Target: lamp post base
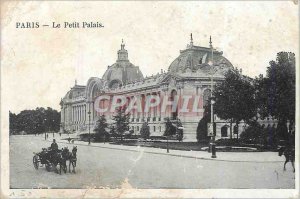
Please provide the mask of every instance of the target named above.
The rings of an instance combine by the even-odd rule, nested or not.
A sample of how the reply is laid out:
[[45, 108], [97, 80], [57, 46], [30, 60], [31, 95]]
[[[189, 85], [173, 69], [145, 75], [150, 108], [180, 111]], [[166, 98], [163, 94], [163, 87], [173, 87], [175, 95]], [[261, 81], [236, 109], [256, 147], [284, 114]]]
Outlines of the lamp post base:
[[[217, 156], [216, 156], [216, 144], [213, 141], [210, 146], [211, 146], [211, 152], [212, 152], [211, 158], [216, 158]], [[213, 140], [214, 141], [214, 140]]]

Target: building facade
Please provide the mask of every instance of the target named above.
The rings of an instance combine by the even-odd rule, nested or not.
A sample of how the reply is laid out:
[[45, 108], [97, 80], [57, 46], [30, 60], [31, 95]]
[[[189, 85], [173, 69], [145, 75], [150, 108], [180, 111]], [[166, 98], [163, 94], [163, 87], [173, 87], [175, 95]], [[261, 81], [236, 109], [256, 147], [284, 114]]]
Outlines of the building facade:
[[[172, 121], [181, 121], [183, 128], [185, 140], [196, 140], [196, 131], [198, 123], [203, 116], [204, 107], [208, 102], [211, 95], [211, 91], [214, 85], [223, 81], [225, 73], [229, 70], [233, 68], [232, 63], [223, 56], [223, 52], [214, 49], [210, 38], [209, 47], [203, 47], [194, 45], [192, 35], [190, 41], [185, 50], [180, 50], [180, 54], [170, 65], [167, 72], [162, 70], [156, 74], [145, 78], [139, 67], [132, 64], [129, 60], [127, 51], [122, 40], [121, 48], [117, 53], [117, 59], [115, 63], [108, 67], [102, 78], [96, 77], [91, 77], [85, 86], [75, 84], [61, 100], [61, 128], [63, 131], [76, 132], [87, 132], [90, 124], [91, 133], [100, 114], [105, 114], [109, 124], [113, 115], [99, 112], [95, 108], [95, 103], [97, 103], [97, 97], [104, 95], [112, 96], [117, 95], [125, 96], [129, 100], [137, 96], [144, 100], [148, 95], [157, 96], [161, 99], [163, 98], [172, 99], [176, 96], [180, 96], [177, 107], [174, 111], [171, 105], [163, 109], [163, 101], [155, 107], [151, 107], [148, 112], [144, 111], [140, 112], [136, 110], [130, 111], [130, 129], [134, 131], [134, 134], [139, 134], [142, 124], [147, 121], [150, 128], [151, 135], [163, 135], [165, 128], [165, 119], [168, 118]], [[217, 126], [217, 138], [225, 137], [229, 136], [228, 130], [229, 124], [225, 123]], [[197, 100], [196, 106], [197, 112], [190, 111], [185, 113], [181, 111], [184, 107], [188, 107], [192, 106], [189, 101], [184, 102], [186, 98]], [[110, 105], [104, 102], [100, 102], [103, 107]]]

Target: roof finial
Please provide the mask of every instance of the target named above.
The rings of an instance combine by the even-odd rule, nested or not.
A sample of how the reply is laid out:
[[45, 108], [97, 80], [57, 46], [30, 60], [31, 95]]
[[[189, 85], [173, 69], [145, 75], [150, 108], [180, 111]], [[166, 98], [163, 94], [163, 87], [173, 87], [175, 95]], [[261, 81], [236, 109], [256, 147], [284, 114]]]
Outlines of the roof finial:
[[191, 42], [190, 40], [190, 46], [193, 46], [193, 37], [191, 32], [190, 37]]
[[122, 38], [121, 49], [124, 49], [125, 46], [124, 41]]
[[212, 48], [212, 42], [211, 37], [210, 35], [209, 45], [210, 43], [209, 47]]
[[75, 79], [75, 86], [77, 86], [77, 79]]

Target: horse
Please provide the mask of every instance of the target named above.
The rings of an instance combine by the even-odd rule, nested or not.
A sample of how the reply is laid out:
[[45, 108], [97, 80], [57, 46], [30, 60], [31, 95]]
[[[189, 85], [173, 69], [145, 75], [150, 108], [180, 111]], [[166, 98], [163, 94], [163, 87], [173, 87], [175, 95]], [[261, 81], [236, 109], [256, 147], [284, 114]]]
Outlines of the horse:
[[58, 172], [57, 167], [58, 163], [60, 166], [59, 170], [59, 174], [61, 174], [61, 172], [62, 168], [65, 173], [66, 173], [67, 168], [66, 163], [66, 149], [62, 149], [61, 151], [58, 151], [52, 154], [51, 158], [51, 162], [54, 167], [55, 167], [56, 171], [57, 174]]
[[73, 168], [72, 172], [75, 173], [76, 173], [75, 170], [77, 158], [77, 146], [74, 146], [71, 153], [70, 151], [69, 153], [69, 150], [66, 156], [66, 160], [70, 161], [69, 162], [69, 171], [71, 174], [71, 170], [70, 168], [72, 163]]
[[293, 149], [289, 147], [280, 147], [278, 151], [279, 152], [279, 156], [280, 156], [284, 155], [286, 159], [285, 163], [284, 164], [284, 169], [283, 169], [285, 172], [286, 168], [286, 164], [290, 161], [292, 165], [293, 169], [293, 172], [295, 172], [294, 162], [295, 160], [295, 151], [294, 147]]

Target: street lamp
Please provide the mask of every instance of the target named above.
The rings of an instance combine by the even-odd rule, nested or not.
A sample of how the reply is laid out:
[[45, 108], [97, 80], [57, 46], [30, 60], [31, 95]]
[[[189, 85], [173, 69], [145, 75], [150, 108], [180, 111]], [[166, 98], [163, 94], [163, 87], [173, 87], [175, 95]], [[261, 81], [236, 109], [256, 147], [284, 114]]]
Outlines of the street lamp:
[[90, 111], [88, 112], [89, 118], [89, 140], [88, 144], [90, 145], [90, 116], [91, 112]]
[[167, 140], [167, 153], [169, 153], [169, 146], [168, 139], [168, 135], [166, 136]]
[[[53, 139], [54, 137], [54, 130], [52, 128], [53, 132]], [[52, 121], [53, 122], [52, 125], [54, 122], [54, 118]]]
[[215, 138], [216, 128], [215, 130], [214, 113], [213, 106], [215, 102], [213, 95], [213, 76], [216, 71], [216, 70], [213, 69], [214, 64], [213, 55], [214, 49], [212, 45], [211, 36], [210, 37], [210, 45], [212, 58], [211, 63], [211, 101], [210, 99], [211, 105], [211, 117], [212, 133], [210, 145], [212, 156], [210, 157], [215, 158], [216, 158], [216, 153]]
[[170, 132], [167, 131], [167, 128], [171, 128], [167, 125], [170, 124], [167, 122], [170, 122], [169, 118], [165, 119], [167, 120], [166, 123], [166, 132], [169, 133], [164, 137], [167, 139], [167, 153], [169, 153], [169, 145], [168, 138], [169, 140], [169, 135], [168, 135]]
[[215, 102], [214, 98], [211, 98], [211, 113], [212, 119], [211, 117], [212, 124], [213, 134], [211, 138], [212, 138], [211, 147], [212, 156], [210, 157], [215, 158], [217, 157], [216, 154], [216, 150], [215, 137], [216, 129], [214, 120], [213, 107], [213, 106]]
[[46, 136], [46, 129], [45, 124], [47, 119], [45, 118], [43, 121], [45, 133], [45, 141], [47, 139]]

